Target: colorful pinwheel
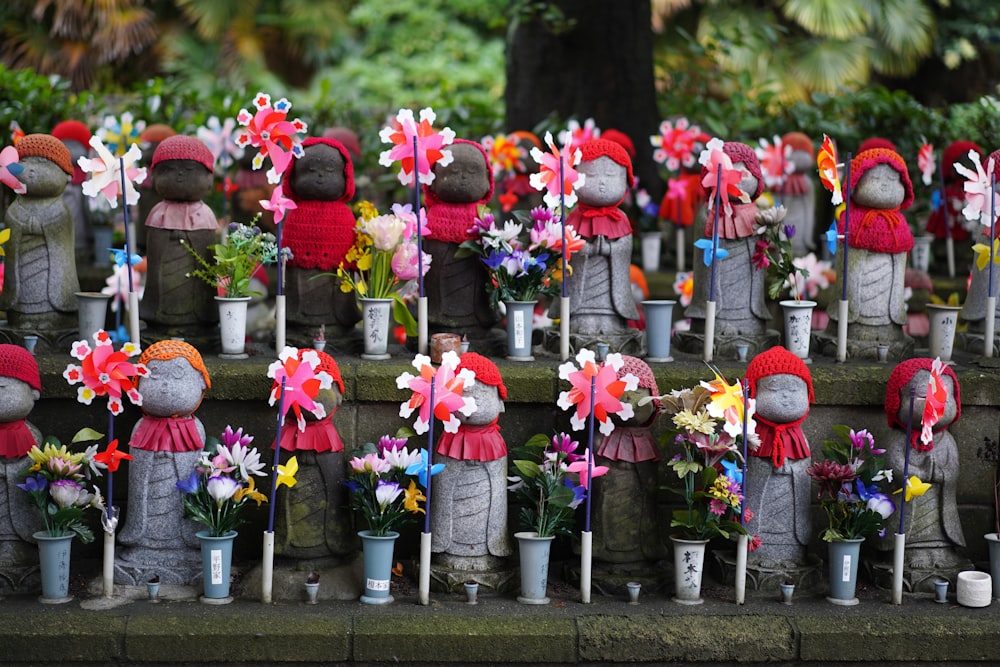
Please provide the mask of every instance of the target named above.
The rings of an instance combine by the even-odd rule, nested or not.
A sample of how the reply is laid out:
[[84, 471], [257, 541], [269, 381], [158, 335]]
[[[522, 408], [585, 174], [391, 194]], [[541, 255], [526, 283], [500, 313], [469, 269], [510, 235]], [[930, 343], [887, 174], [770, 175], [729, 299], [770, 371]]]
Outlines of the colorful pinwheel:
[[[295, 414], [299, 431], [305, 432], [305, 420], [302, 410], [310, 411], [317, 419], [323, 419], [326, 415], [324, 406], [315, 400], [321, 390], [331, 388], [333, 379], [326, 371], [318, 370], [321, 362], [315, 350], [307, 349], [302, 350], [292, 347], [285, 347], [277, 360], [269, 365], [267, 377], [274, 379], [269, 398], [269, 405], [274, 406], [277, 401], [282, 398], [285, 415], [291, 410]], [[283, 397], [282, 384], [283, 379], [285, 383]]]
[[139, 354], [139, 348], [132, 343], [125, 343], [117, 352], [107, 331], [100, 330], [94, 334], [95, 346], [92, 350], [87, 340], [73, 342], [70, 355], [81, 361], [80, 365], [68, 364], [63, 375], [70, 385], [82, 383], [78, 390], [78, 401], [89, 406], [95, 397], [108, 396], [108, 408], [114, 416], [120, 414], [124, 411], [122, 396], [126, 396], [135, 406], [142, 406], [142, 398], [135, 385], [132, 378], [148, 376], [148, 371], [145, 365], [131, 362], [129, 358]]
[[17, 177], [23, 172], [23, 166], [19, 164], [19, 156], [15, 147], [11, 146], [6, 146], [0, 152], [0, 182], [9, 187], [17, 194], [26, 194], [26, 184], [22, 183]]
[[[631, 418], [634, 412], [631, 404], [622, 402], [620, 398], [625, 391], [634, 391], [638, 386], [638, 378], [628, 372], [619, 380], [617, 373], [625, 363], [619, 353], [608, 354], [604, 362], [597, 364], [593, 350], [581, 349], [576, 356], [579, 369], [571, 360], [559, 366], [559, 378], [572, 384], [572, 389], [560, 393], [557, 406], [565, 410], [575, 408], [570, 420], [573, 430], [582, 430], [592, 410], [596, 420], [600, 423], [599, 431], [606, 436], [612, 433], [615, 427], [608, 415], [614, 414], [625, 420]], [[591, 404], [591, 385], [592, 378], [596, 379], [594, 383], [595, 394], [593, 406]]]
[[905, 480], [904, 487], [893, 492], [894, 495], [902, 493], [905, 491], [904, 502], [910, 502], [913, 498], [921, 496], [925, 494], [929, 489], [933, 485], [929, 482], [923, 482], [919, 477], [914, 475]]
[[934, 153], [934, 149], [932, 144], [927, 143], [926, 138], [921, 137], [922, 143], [918, 153], [917, 159], [918, 167], [922, 175], [922, 181], [925, 186], [930, 186], [937, 167]]
[[9, 128], [11, 132], [11, 142], [15, 147], [19, 142], [25, 135], [24, 131], [16, 120], [12, 120], [9, 125]]
[[730, 253], [724, 248], [716, 248], [711, 238], [701, 238], [694, 242], [694, 246], [702, 251], [703, 255], [703, 262], [705, 266], [711, 266], [716, 259], [723, 259]]
[[794, 166], [790, 159], [793, 147], [783, 143], [780, 136], [774, 135], [772, 144], [763, 138], [759, 139], [759, 146], [754, 149], [760, 163], [766, 186], [770, 188], [782, 185], [786, 175], [793, 171]]
[[[475, 373], [468, 369], [462, 369], [457, 375], [455, 371], [459, 364], [459, 359], [456, 353], [449, 351], [442, 355], [440, 367], [436, 369], [432, 366], [429, 356], [417, 354], [411, 364], [420, 372], [416, 377], [408, 372], [403, 373], [395, 380], [399, 389], [407, 389], [413, 392], [410, 398], [402, 403], [399, 412], [400, 417], [408, 419], [415, 410], [419, 411], [413, 428], [418, 435], [428, 432], [431, 416], [441, 421], [446, 432], [456, 433], [460, 423], [454, 413], [459, 412], [467, 417], [476, 411], [476, 403], [472, 397], [463, 397], [464, 388], [473, 386], [475, 382]], [[434, 388], [433, 405], [431, 405], [431, 390], [432, 382]]]
[[122, 460], [133, 460], [133, 456], [125, 452], [118, 450], [118, 440], [115, 439], [110, 442], [105, 450], [94, 455], [93, 460], [97, 463], [106, 467], [108, 471], [112, 473], [117, 471]]
[[[577, 172], [575, 168], [581, 161], [583, 154], [578, 150], [565, 143], [561, 151], [556, 148], [550, 132], [545, 132], [544, 141], [550, 152], [546, 153], [536, 147], [531, 148], [531, 156], [540, 166], [540, 170], [529, 177], [529, 184], [537, 190], [546, 190], [543, 199], [547, 206], [554, 209], [564, 203], [566, 207], [572, 207], [578, 199], [574, 189], [585, 185], [585, 175]], [[560, 182], [560, 164], [561, 162], [562, 181]]]
[[693, 297], [694, 281], [693, 272], [677, 272], [673, 287], [674, 292], [682, 306], [689, 306]]
[[[573, 473], [579, 474], [580, 484], [585, 490], [590, 488], [590, 483], [592, 479], [609, 473], [609, 467], [592, 464], [590, 460], [591, 453], [590, 449], [585, 449], [583, 458], [571, 463], [567, 467], [567, 471]], [[591, 471], [588, 476], [588, 469]]]
[[118, 197], [122, 195], [122, 167], [125, 171], [124, 186], [125, 203], [129, 206], [137, 204], [139, 200], [139, 193], [135, 186], [145, 181], [147, 174], [146, 168], [135, 166], [141, 155], [139, 147], [135, 143], [120, 157], [114, 156], [102, 142], [99, 136], [95, 135], [90, 138], [90, 146], [98, 153], [96, 158], [79, 157], [78, 164], [82, 170], [92, 176], [81, 185], [83, 194], [90, 197], [104, 196], [110, 208], [117, 208]]
[[259, 200], [259, 204], [266, 210], [271, 211], [274, 215], [274, 221], [276, 224], [281, 222], [288, 210], [296, 209], [297, 205], [292, 199], [286, 198], [283, 194], [283, 187], [279, 184], [273, 189], [270, 200]]
[[[447, 126], [439, 132], [432, 127], [437, 115], [428, 107], [419, 111], [420, 123], [415, 121], [412, 109], [401, 109], [388, 125], [381, 130], [379, 137], [383, 143], [390, 143], [394, 146], [380, 154], [379, 164], [384, 167], [389, 167], [399, 160], [401, 168], [397, 178], [405, 187], [414, 184], [414, 172], [418, 183], [428, 185], [434, 182], [435, 176], [432, 168], [436, 164], [443, 166], [451, 164], [453, 157], [451, 151], [443, 147], [453, 143], [456, 134]], [[416, 155], [414, 155], [414, 137], [417, 138]]]
[[[720, 374], [718, 370], [713, 368], [715, 378], [710, 382], [701, 381], [701, 386], [709, 391], [711, 399], [706, 408], [709, 415], [715, 419], [725, 419], [724, 430], [730, 437], [735, 438], [743, 435], [744, 431], [743, 422], [747, 422], [746, 434], [756, 434], [756, 428], [755, 421], [753, 417], [755, 409], [755, 399], [744, 399], [742, 382], [736, 382], [731, 384]], [[746, 404], [746, 415], [744, 408]]]
[[820, 180], [824, 187], [832, 193], [831, 202], [835, 207], [843, 202], [843, 194], [839, 178], [837, 154], [835, 142], [828, 135], [824, 134], [823, 142], [817, 156], [817, 164]]
[[281, 98], [272, 108], [270, 95], [258, 91], [253, 103], [256, 110], [253, 114], [242, 108], [236, 119], [242, 127], [235, 139], [236, 146], [244, 149], [248, 146], [258, 148], [258, 153], [253, 157], [252, 166], [255, 171], [263, 166], [265, 158], [271, 158], [272, 168], [267, 171], [267, 181], [272, 184], [277, 184], [290, 165], [292, 159], [303, 156], [302, 141], [300, 135], [307, 131], [307, 124], [297, 118], [291, 121], [286, 119], [292, 105], [286, 98]]
[[920, 440], [923, 448], [929, 449], [933, 447], [933, 428], [941, 418], [944, 413], [948, 398], [948, 392], [943, 380], [943, 369], [944, 365], [939, 357], [932, 362], [929, 376], [924, 407], [921, 419], [921, 431]]
[[997, 168], [991, 158], [984, 170], [980, 156], [975, 150], [970, 150], [968, 156], [976, 168], [974, 172], [958, 162], [954, 163], [954, 169], [967, 179], [964, 185], [966, 204], [962, 211], [963, 215], [970, 221], [978, 220], [982, 225], [988, 228], [992, 226], [990, 195], [994, 200], [993, 207], [994, 211], [1000, 211], [1000, 197], [993, 191], [992, 180]]
[[146, 126], [145, 120], [135, 121], [131, 112], [124, 112], [120, 119], [110, 115], [105, 117], [101, 127], [97, 129], [96, 134], [106, 146], [108, 150], [116, 156], [125, 156], [130, 149], [130, 145], [140, 141], [140, 136]]
[[650, 143], [654, 148], [653, 159], [657, 162], [665, 165], [670, 171], [677, 171], [681, 166], [692, 167], [696, 161], [694, 152], [698, 135], [702, 132], [698, 126], [690, 125], [686, 118], [681, 117], [674, 123], [664, 119], [659, 128], [660, 134], [650, 136]]
[[233, 135], [236, 122], [233, 118], [228, 118], [222, 123], [215, 115], [208, 119], [205, 126], [197, 128], [197, 137], [209, 148], [215, 159], [215, 164], [223, 173], [237, 160], [243, 157], [244, 149], [236, 143]]
[[972, 246], [972, 249], [975, 254], [976, 261], [976, 266], [979, 271], [983, 271], [989, 265], [991, 254], [994, 264], [1000, 264], [1000, 238], [995, 238], [993, 242], [992, 252], [989, 244], [977, 243]]
[[711, 211], [715, 202], [719, 168], [721, 167], [721, 184], [722, 194], [721, 199], [723, 210], [727, 216], [732, 216], [733, 212], [730, 198], [735, 198], [745, 203], [751, 203], [749, 195], [740, 189], [739, 184], [743, 177], [741, 171], [734, 168], [731, 158], [723, 150], [724, 142], [718, 138], [712, 138], [699, 156], [699, 162], [706, 169], [701, 183], [708, 196], [708, 206]]
[[594, 118], [587, 118], [582, 126], [577, 120], [573, 119], [568, 121], [566, 129], [559, 132], [558, 136], [560, 143], [568, 147], [571, 151], [576, 149], [585, 142], [599, 138], [601, 134], [601, 130], [596, 125]]
[[523, 162], [524, 156], [524, 151], [515, 139], [508, 135], [501, 134], [496, 136], [487, 136], [482, 138], [481, 143], [486, 151], [493, 169], [494, 176], [498, 177], [504, 173], [518, 170], [523, 171], [525, 167]]

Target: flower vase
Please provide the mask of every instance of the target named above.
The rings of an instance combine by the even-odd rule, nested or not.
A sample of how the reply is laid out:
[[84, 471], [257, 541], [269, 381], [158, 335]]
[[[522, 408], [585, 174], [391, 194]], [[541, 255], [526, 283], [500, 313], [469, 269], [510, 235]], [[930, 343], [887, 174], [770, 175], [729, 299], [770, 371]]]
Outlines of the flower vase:
[[517, 532], [514, 536], [518, 540], [519, 550], [521, 586], [521, 595], [517, 596], [517, 601], [524, 604], [548, 604], [550, 600], [546, 595], [550, 552], [554, 536], [539, 537], [537, 532]]
[[78, 330], [80, 339], [89, 341], [93, 340], [93, 335], [99, 330], [106, 328], [107, 310], [111, 295], [98, 292], [76, 292], [78, 307]]
[[808, 363], [809, 362], [810, 340], [813, 310], [817, 304], [813, 301], [793, 299], [780, 301], [784, 314], [785, 348]]
[[662, 242], [662, 233], [659, 231], [642, 233], [641, 238], [641, 256], [642, 268], [645, 273], [651, 273], [659, 271]]
[[641, 302], [646, 324], [646, 362], [667, 362], [672, 361], [671, 352], [671, 336], [673, 311], [676, 301], [672, 300], [647, 300]]
[[390, 584], [393, 562], [394, 544], [400, 533], [393, 531], [389, 531], [383, 536], [375, 535], [369, 530], [357, 532], [362, 541], [364, 574], [364, 594], [359, 598], [361, 602], [369, 604], [387, 604], [393, 602], [394, 598], [390, 593]]
[[914, 236], [914, 245], [910, 252], [911, 258], [912, 268], [925, 273], [928, 272], [931, 255], [931, 247], [934, 236]]
[[68, 602], [73, 599], [68, 592], [69, 584], [70, 558], [72, 541], [76, 533], [55, 537], [49, 536], [46, 531], [39, 531], [33, 534], [38, 546], [42, 593], [38, 601], [47, 604], [59, 604]]
[[227, 604], [233, 601], [230, 595], [230, 580], [233, 544], [238, 531], [230, 531], [223, 536], [213, 537], [207, 529], [195, 533], [201, 544], [203, 575], [203, 589], [204, 595], [199, 599], [206, 604]]
[[855, 595], [856, 589], [860, 551], [864, 538], [834, 540], [829, 543], [829, 577], [830, 595], [826, 598], [831, 603], [843, 606], [857, 605], [859, 601]]
[[955, 306], [932, 304], [927, 304], [929, 324], [929, 358], [939, 358], [944, 362], [950, 361], [952, 357], [957, 321], [961, 306]]
[[987, 542], [989, 555], [990, 569], [992, 577], [992, 594], [994, 599], [1000, 600], [1000, 536], [996, 533], [989, 533], [983, 536]]
[[704, 556], [709, 540], [687, 540], [671, 536], [674, 552], [674, 574], [675, 592], [673, 600], [678, 603], [688, 605], [695, 605], [703, 603], [700, 593], [704, 568]]
[[532, 353], [532, 336], [535, 301], [506, 301], [507, 337], [508, 354], [506, 359], [518, 361], [530, 361], [534, 360]]
[[387, 349], [390, 333], [390, 317], [393, 303], [393, 299], [360, 298], [364, 344], [364, 351], [361, 357], [368, 360], [384, 360], [390, 358]]
[[221, 346], [222, 352], [219, 357], [229, 359], [241, 359], [249, 357], [245, 351], [247, 316], [247, 308], [251, 297], [222, 297], [216, 296], [215, 299], [219, 306]]

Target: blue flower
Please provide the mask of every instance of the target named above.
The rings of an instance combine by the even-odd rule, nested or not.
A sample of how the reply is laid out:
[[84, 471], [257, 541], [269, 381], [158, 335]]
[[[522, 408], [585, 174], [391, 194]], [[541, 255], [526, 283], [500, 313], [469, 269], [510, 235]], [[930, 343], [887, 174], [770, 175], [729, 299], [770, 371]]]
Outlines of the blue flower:
[[[428, 450], [425, 448], [420, 450], [421, 460], [420, 462], [412, 464], [406, 468], [405, 473], [409, 475], [417, 475], [420, 485], [426, 488], [427, 486]], [[445, 468], [445, 464], [438, 463], [431, 466], [431, 475], [435, 475], [440, 473]]]
[[360, 490], [360, 485], [354, 480], [348, 480], [341, 483], [352, 493], [356, 493]]
[[29, 493], [31, 493], [45, 490], [47, 486], [47, 481], [45, 477], [41, 475], [37, 475], [35, 476], [27, 477], [23, 483], [16, 486]]
[[792, 224], [787, 224], [783, 226], [783, 230], [786, 237], [789, 240], [793, 239], [795, 235], [797, 230], [796, 225]]
[[564, 485], [573, 491], [574, 499], [569, 503], [568, 508], [575, 509], [586, 499], [586, 491], [582, 485], [574, 485], [569, 478], [564, 478]]
[[185, 493], [190, 494], [196, 494], [199, 490], [199, 477], [196, 472], [192, 472], [187, 480], [178, 480], [176, 483], [176, 488]]
[[940, 190], [934, 190], [932, 194], [931, 203], [932, 209], [936, 211], [940, 209], [942, 204], [942, 198]]

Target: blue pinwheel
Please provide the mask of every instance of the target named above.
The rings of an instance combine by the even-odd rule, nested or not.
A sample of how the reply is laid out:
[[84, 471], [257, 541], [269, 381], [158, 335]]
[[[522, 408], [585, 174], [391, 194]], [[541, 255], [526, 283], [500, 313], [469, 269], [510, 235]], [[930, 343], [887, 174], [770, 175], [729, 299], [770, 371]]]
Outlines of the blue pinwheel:
[[698, 240], [694, 243], [695, 247], [703, 250], [703, 261], [705, 266], [711, 266], [715, 259], [723, 259], [730, 254], [725, 248], [717, 248], [713, 250], [713, 243], [712, 239], [703, 238]]

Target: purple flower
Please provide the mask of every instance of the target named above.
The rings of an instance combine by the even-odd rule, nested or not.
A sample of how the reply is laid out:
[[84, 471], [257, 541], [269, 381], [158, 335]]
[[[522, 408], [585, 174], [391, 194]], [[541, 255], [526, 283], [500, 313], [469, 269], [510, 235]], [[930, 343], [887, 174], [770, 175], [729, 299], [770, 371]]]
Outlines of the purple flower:
[[551, 210], [543, 207], [535, 207], [530, 212], [532, 219], [537, 223], [545, 224], [553, 219], [553, 214]]
[[47, 487], [48, 482], [44, 476], [40, 475], [27, 477], [23, 483], [16, 485], [20, 488], [29, 493], [44, 491]]
[[221, 507], [223, 503], [231, 499], [236, 492], [240, 488], [240, 484], [233, 478], [224, 475], [220, 475], [209, 478], [206, 487], [209, 494], [216, 502], [217, 505]]
[[405, 438], [397, 438], [387, 435], [381, 436], [377, 445], [377, 450], [381, 453], [387, 450], [400, 450], [406, 445], [407, 439]]
[[563, 454], [567, 462], [571, 463], [584, 458], [582, 455], [574, 453], [579, 445], [577, 441], [573, 440], [569, 435], [564, 432], [552, 437], [551, 449], [558, 455]]
[[793, 239], [796, 233], [796, 225], [792, 224], [787, 224], [783, 226], [783, 230], [786, 237], [789, 240]]
[[199, 477], [196, 472], [192, 472], [186, 480], [178, 480], [176, 483], [176, 488], [185, 493], [190, 494], [196, 494], [199, 489]]
[[49, 491], [52, 498], [60, 508], [65, 508], [74, 506], [79, 498], [84, 487], [79, 483], [72, 480], [64, 479], [55, 480], [50, 484]]
[[231, 426], [227, 425], [220, 438], [221, 443], [230, 449], [235, 445], [238, 444], [244, 447], [248, 446], [253, 441], [254, 437], [248, 434], [244, 435], [242, 427], [238, 428], [234, 433]]
[[564, 485], [573, 491], [574, 499], [568, 504], [568, 508], [575, 509], [586, 499], [586, 491], [582, 485], [574, 485], [570, 479], [564, 477]]
[[880, 455], [885, 453], [885, 449], [876, 449], [874, 445], [874, 437], [865, 429], [856, 432], [852, 429], [849, 435], [852, 447], [862, 453], [866, 447], [873, 455]]

